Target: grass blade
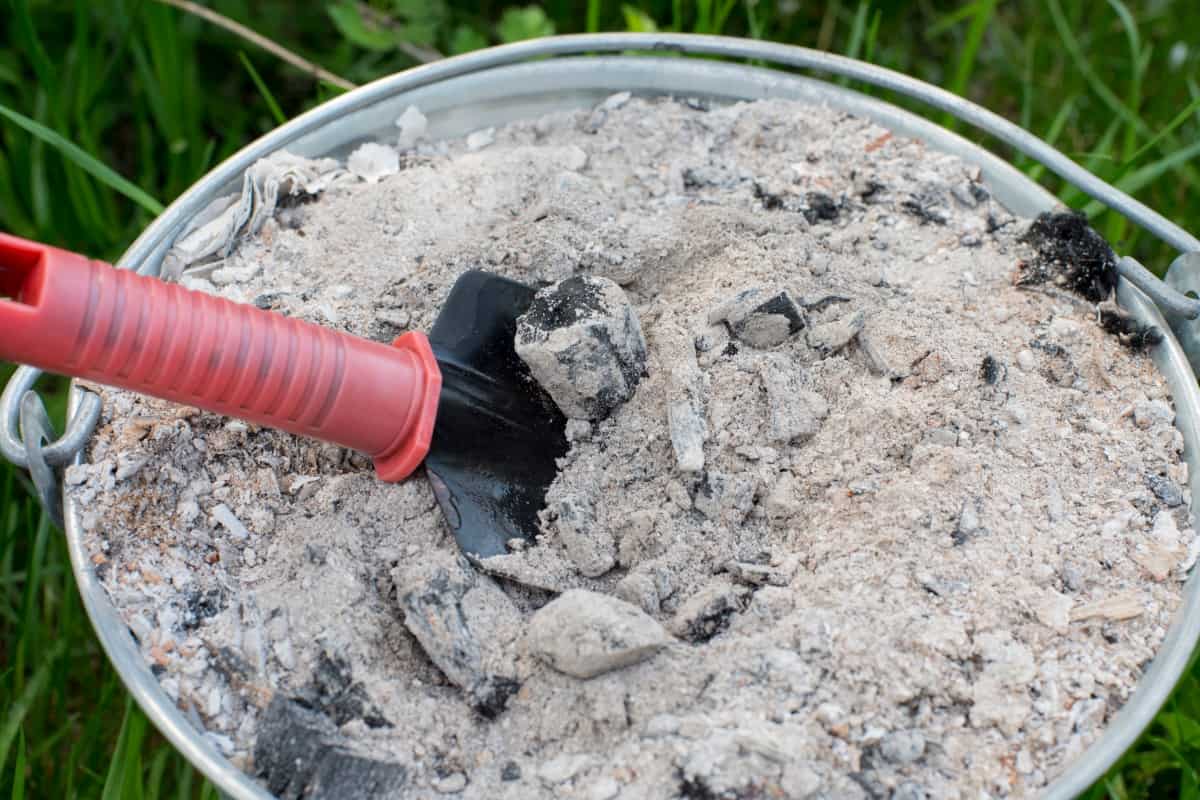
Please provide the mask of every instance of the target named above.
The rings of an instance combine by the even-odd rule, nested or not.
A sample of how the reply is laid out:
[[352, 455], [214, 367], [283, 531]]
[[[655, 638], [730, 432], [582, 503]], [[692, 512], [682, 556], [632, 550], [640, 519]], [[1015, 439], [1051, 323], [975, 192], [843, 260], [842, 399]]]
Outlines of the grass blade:
[[755, 3], [750, 0], [744, 0], [744, 5], [746, 14], [748, 30], [751, 38], [756, 39], [763, 39], [763, 29], [755, 10]]
[[124, 716], [113, 757], [104, 785], [101, 800], [143, 800], [141, 750], [146, 728], [146, 719], [138, 710], [131, 699], [126, 699]]
[[852, 25], [848, 42], [844, 54], [848, 58], [857, 59], [861, 51], [865, 37], [867, 20], [870, 9], [870, 0], [861, 0], [855, 14]]
[[21, 728], [22, 721], [44, 689], [53, 668], [65, 650], [67, 642], [59, 639], [25, 685], [19, 697], [5, 712], [0, 725], [0, 773], [2, 773], [7, 759], [8, 753]]
[[1155, 147], [1166, 137], [1170, 135], [1194, 113], [1200, 108], [1200, 97], [1196, 97], [1174, 118], [1160, 131], [1127, 159], [1126, 163], [1136, 162], [1143, 154]]
[[712, 24], [711, 33], [718, 34], [724, 30], [725, 24], [729, 16], [737, 4], [738, 0], [725, 0], [718, 8]]
[[[1054, 146], [1074, 111], [1076, 97], [1071, 97], [1064, 103], [1055, 117], [1043, 138], [1047, 143]], [[1027, 174], [1030, 179], [1036, 181], [1045, 173], [1044, 164], [1036, 163], [1027, 170]]]
[[876, 50], [879, 29], [882, 19], [882, 9], [876, 9], [872, 16], [871, 22], [867, 31], [863, 60], [873, 63]]
[[[1129, 194], [1134, 194], [1172, 170], [1185, 164], [1195, 157], [1200, 156], [1200, 141], [1197, 141], [1161, 159], [1131, 173], [1116, 182], [1116, 187]], [[1084, 213], [1093, 218], [1107, 208], [1097, 201], [1093, 201], [1084, 208]]]
[[286, 123], [287, 119], [276, 100], [244, 51], [239, 51], [238, 56], [267, 105], [276, 122], [281, 125]]
[[55, 131], [0, 103], [0, 116], [7, 119], [36, 138], [56, 149], [64, 158], [90, 174], [98, 180], [155, 215], [161, 214], [165, 207], [147, 193], [77, 146]]
[[19, 733], [17, 745], [17, 753], [14, 768], [14, 772], [11, 796], [11, 800], [24, 800], [25, 792], [26, 750], [26, 744], [23, 728]]
[[57, 72], [45, 49], [34, 25], [27, 0], [13, 0], [10, 20], [15, 21], [14, 30], [23, 47], [24, 53], [29, 59], [41, 87], [48, 92], [53, 92], [57, 84]]
[[1109, 5], [1119, 17], [1128, 40], [1130, 50], [1136, 61], [1142, 49], [1138, 27], [1132, 14], [1121, 0], [1107, 0]]
[[[967, 92], [967, 86], [974, 71], [982, 41], [995, 12], [997, 0], [980, 0], [976, 5], [975, 11], [971, 16], [971, 21], [966, 34], [952, 80], [947, 88], [954, 93], [964, 97]], [[952, 129], [957, 128], [958, 120], [952, 115], [946, 113], [943, 117], [943, 125]]]
[[1143, 135], [1150, 135], [1143, 120], [1134, 113], [1098, 75], [1085, 55], [1062, 10], [1059, 0], [1047, 0], [1047, 7], [1063, 44], [1074, 63], [1075, 67], [1085, 79], [1092, 90], [1108, 107], [1124, 121]]
[[976, 2], [966, 4], [952, 12], [938, 19], [926, 29], [925, 35], [930, 38], [936, 37], [942, 34], [975, 15], [979, 7], [984, 0], [976, 0]]

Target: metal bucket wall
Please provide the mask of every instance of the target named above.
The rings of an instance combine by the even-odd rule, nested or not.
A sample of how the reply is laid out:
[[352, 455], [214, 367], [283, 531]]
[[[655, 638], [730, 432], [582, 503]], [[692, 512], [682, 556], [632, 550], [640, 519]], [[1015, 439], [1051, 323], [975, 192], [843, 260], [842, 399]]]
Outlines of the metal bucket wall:
[[[1002, 160], [946, 129], [887, 103], [824, 82], [761, 68], [704, 60], [642, 56], [592, 56], [523, 62], [532, 56], [600, 51], [671, 49], [750, 57], [802, 66], [817, 66], [918, 96], [986, 128], [990, 114], [962, 100], [886, 70], [801, 49], [713, 37], [611, 35], [549, 39], [492, 49], [421, 67], [376, 82], [324, 104], [243, 149], [191, 188], [142, 234], [118, 265], [157, 275], [164, 254], [198, 211], [218, 196], [238, 191], [244, 170], [257, 159], [283, 147], [304, 156], [344, 155], [362, 140], [395, 140], [394, 120], [412, 103], [428, 117], [430, 138], [447, 138], [556, 110], [588, 108], [615, 91], [630, 90], [638, 94], [701, 97], [720, 102], [782, 97], [825, 104], [873, 119], [880, 124], [978, 166], [994, 196], [1014, 213], [1027, 216], [1055, 207], [1054, 197]], [[79, 507], [68, 499], [63, 505], [70, 555], [83, 600], [105, 650], [131, 693], [157, 728], [226, 795], [241, 800], [270, 800], [267, 793], [217, 752], [165, 695], [143, 660], [129, 632], [94, 573], [84, 547]], [[1188, 581], [1183, 605], [1165, 641], [1132, 697], [1103, 734], [1045, 793], [1046, 798], [1067, 798], [1084, 790], [1110, 767], [1150, 722], [1185, 668], [1200, 635], [1200, 578], [1194, 573]], [[1186, 355], [1170, 333], [1153, 356], [1172, 390], [1185, 443], [1193, 497], [1200, 497], [1200, 393]], [[1032, 137], [1014, 143], [1105, 199], [1177, 247], [1200, 249], [1200, 244], [1179, 229], [1090, 176], [1081, 177], [1069, 162], [1055, 166], [1057, 153]], [[1170, 330], [1154, 305], [1141, 292], [1122, 280], [1117, 297], [1140, 320]], [[997, 117], [991, 130], [1007, 140], [1029, 135], [1003, 129]], [[80, 403], [81, 393], [72, 390], [72, 409]]]

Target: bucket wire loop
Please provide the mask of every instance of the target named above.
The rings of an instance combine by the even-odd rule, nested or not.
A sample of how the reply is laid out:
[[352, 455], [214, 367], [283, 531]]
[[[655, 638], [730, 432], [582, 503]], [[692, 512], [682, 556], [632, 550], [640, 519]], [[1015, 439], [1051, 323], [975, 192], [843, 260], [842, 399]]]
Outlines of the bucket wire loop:
[[[1128, 256], [1123, 256], [1118, 263], [1118, 273], [1124, 278], [1132, 283], [1152, 300], [1172, 323], [1183, 320], [1194, 320], [1200, 317], [1200, 300], [1187, 296], [1173, 286], [1159, 279], [1139, 262]], [[1182, 256], [1173, 262], [1172, 268], [1182, 260], [1192, 256], [1200, 256], [1200, 252]], [[1200, 261], [1195, 266], [1200, 267]], [[1189, 351], [1189, 356], [1195, 355]]]
[[[22, 365], [14, 372], [0, 398], [0, 455], [18, 467], [29, 469], [30, 461], [21, 430], [22, 403], [27, 392], [31, 392], [42, 371]], [[102, 408], [100, 398], [95, 394], [77, 386], [73, 389], [77, 401], [73, 413], [69, 414], [66, 428], [62, 436], [56, 439], [51, 435], [48, 443], [41, 447], [39, 457], [52, 467], [62, 467], [71, 463], [86, 444], [99, 420]]]
[[59, 527], [63, 527], [61, 488], [55, 468], [48, 463], [43, 445], [54, 439], [55, 431], [44, 404], [39, 395], [31, 389], [23, 394], [20, 404], [20, 427], [30, 475], [44, 510]]

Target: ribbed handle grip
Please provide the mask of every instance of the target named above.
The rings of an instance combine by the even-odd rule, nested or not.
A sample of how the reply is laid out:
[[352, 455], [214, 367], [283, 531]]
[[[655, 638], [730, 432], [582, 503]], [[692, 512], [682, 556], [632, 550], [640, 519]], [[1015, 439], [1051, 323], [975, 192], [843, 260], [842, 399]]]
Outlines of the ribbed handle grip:
[[372, 456], [381, 479], [397, 481], [412, 472], [428, 452], [442, 378], [425, 335], [414, 331], [399, 338], [391, 347], [135, 274], [55, 248], [0, 234], [0, 358], [25, 363], [45, 370], [112, 385], [349, 447]]

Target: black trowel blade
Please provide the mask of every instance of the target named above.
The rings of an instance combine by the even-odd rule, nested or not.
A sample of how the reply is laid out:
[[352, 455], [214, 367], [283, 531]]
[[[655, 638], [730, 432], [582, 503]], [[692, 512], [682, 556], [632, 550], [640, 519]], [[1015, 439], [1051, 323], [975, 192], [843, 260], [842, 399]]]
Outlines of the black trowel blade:
[[566, 454], [565, 417], [532, 377], [514, 349], [516, 322], [532, 301], [536, 289], [486, 272], [470, 271], [459, 277], [428, 337], [444, 377], [431, 448], [424, 464], [439, 504], [463, 553], [482, 558], [507, 552], [506, 543], [514, 537], [533, 541], [546, 494], [557, 473], [556, 460]]

